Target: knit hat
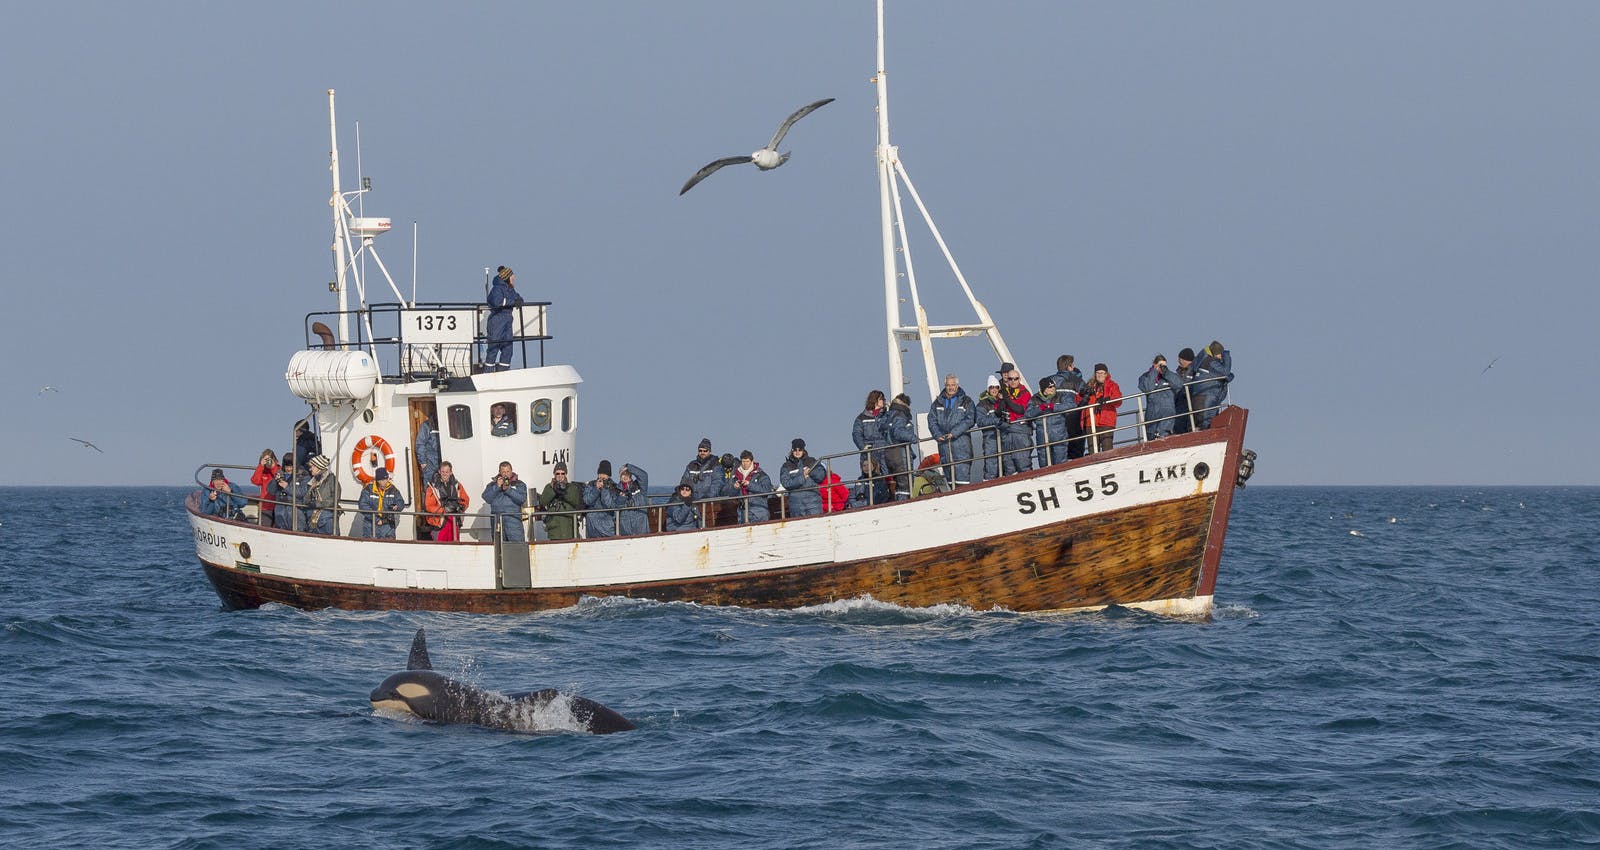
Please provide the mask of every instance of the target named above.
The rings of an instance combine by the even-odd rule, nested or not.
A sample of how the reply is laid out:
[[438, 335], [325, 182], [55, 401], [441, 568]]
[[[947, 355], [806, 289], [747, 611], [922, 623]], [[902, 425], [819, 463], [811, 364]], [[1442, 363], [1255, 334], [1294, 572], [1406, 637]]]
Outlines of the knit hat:
[[685, 478], [678, 482], [675, 489], [693, 489], [693, 484], [689, 479]]
[[1040, 379], [1039, 386], [1041, 391], [1045, 389], [1055, 389], [1055, 382], [1053, 377], [1045, 377]]
[[497, 277], [502, 280], [508, 280], [514, 273], [512, 269], [502, 265], [497, 268]]
[[1007, 362], [1002, 362], [996, 374], [1003, 375], [1008, 372], [1013, 370], [1015, 368], [1013, 363]]
[[389, 471], [385, 468], [379, 467], [374, 474], [374, 481], [383, 481], [391, 479]]
[[223, 470], [219, 468], [214, 468], [211, 473], [210, 478], [213, 481], [221, 479], [225, 479], [225, 474]]
[[609, 476], [612, 474], [612, 463], [607, 459], [599, 461], [597, 470], [597, 474], [603, 474]]
[[730, 470], [738, 466], [737, 461], [731, 453], [723, 453], [719, 459], [719, 464], [726, 470]]
[[568, 472], [568, 465], [564, 462], [558, 461], [553, 468], [553, 472]]
[[309, 463], [312, 469], [320, 472], [325, 471], [330, 468], [331, 464], [330, 460], [324, 455], [318, 454], [310, 459]]
[[1109, 369], [1105, 363], [1096, 363], [1094, 369], [1095, 372], [1104, 371], [1109, 374]]
[[1195, 354], [1192, 348], [1185, 347], [1180, 351], [1178, 356], [1180, 361], [1193, 361], [1195, 358]]
[[697, 447], [701, 449], [712, 450], [712, 444], [708, 436], [701, 439]]
[[987, 387], [994, 388], [999, 386], [1000, 382], [997, 374], [993, 374], [988, 377], [987, 383]]
[[804, 451], [806, 447], [805, 441], [803, 439], [796, 437], [791, 442], [791, 451], [797, 450]]

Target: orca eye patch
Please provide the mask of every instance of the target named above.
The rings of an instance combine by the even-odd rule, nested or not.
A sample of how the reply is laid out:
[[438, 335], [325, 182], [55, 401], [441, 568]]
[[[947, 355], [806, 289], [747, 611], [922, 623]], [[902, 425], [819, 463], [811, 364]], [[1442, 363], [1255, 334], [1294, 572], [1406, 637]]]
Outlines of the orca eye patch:
[[407, 682], [401, 684], [396, 687], [395, 692], [402, 697], [412, 699], [430, 694], [431, 690], [424, 685], [412, 682]]

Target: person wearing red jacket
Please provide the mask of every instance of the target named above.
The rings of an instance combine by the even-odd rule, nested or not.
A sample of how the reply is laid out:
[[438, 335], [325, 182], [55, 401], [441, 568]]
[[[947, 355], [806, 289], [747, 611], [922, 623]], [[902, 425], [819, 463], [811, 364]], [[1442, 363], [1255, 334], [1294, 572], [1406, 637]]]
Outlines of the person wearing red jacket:
[[258, 505], [259, 514], [258, 521], [261, 526], [274, 527], [275, 502], [270, 498], [269, 488], [279, 472], [277, 455], [271, 448], [263, 450], [258, 461], [258, 465], [251, 476], [251, 483], [258, 485], [260, 490]]
[[843, 484], [840, 476], [835, 472], [829, 471], [819, 489], [822, 502], [822, 509], [824, 513], [830, 513], [845, 510], [849, 503], [849, 488]]
[[1028, 406], [1032, 395], [1023, 383], [1020, 373], [1010, 362], [1002, 363], [999, 372], [1002, 384], [996, 405], [996, 417], [999, 421], [1002, 456], [1002, 475], [1010, 475], [1031, 470], [1032, 438], [1032, 422], [1027, 418]]
[[1096, 451], [1109, 451], [1114, 445], [1114, 432], [1117, 422], [1117, 411], [1122, 401], [1120, 388], [1110, 375], [1106, 364], [1097, 362], [1093, 375], [1078, 394], [1078, 405], [1089, 405], [1081, 413], [1083, 428], [1088, 445]]

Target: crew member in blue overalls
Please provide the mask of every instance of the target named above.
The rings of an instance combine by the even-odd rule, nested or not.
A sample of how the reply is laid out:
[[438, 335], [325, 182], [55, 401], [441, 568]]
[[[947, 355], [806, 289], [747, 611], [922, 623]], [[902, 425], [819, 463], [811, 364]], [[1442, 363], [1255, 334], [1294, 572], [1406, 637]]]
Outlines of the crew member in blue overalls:
[[506, 266], [499, 266], [496, 277], [487, 297], [487, 304], [491, 308], [486, 328], [487, 342], [484, 363], [484, 372], [510, 370], [512, 355], [513, 320], [516, 312], [514, 308], [523, 304], [523, 298], [514, 288], [514, 271]]

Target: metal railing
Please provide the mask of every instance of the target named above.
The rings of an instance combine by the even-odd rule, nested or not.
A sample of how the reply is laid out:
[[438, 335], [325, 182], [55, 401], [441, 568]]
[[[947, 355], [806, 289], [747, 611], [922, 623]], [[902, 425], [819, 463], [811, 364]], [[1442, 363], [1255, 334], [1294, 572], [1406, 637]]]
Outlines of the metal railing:
[[[458, 377], [475, 372], [483, 362], [480, 356], [490, 340], [477, 329], [484, 326], [484, 315], [492, 310], [485, 302], [458, 302], [381, 303], [346, 311], [323, 311], [308, 313], [303, 322], [307, 350], [331, 348], [330, 337], [323, 337], [312, 330], [319, 320], [331, 320], [336, 327], [341, 316], [353, 317], [356, 336], [349, 346], [370, 351], [377, 360], [383, 377], [394, 381], [410, 378]], [[545, 364], [545, 342], [554, 338], [548, 332], [547, 317], [548, 301], [527, 301], [514, 309], [521, 318], [526, 310], [535, 333], [511, 335], [506, 341], [514, 343], [521, 367]], [[432, 326], [436, 319], [441, 326], [448, 319], [458, 342], [435, 342], [438, 330]], [[455, 328], [455, 324], [466, 324], [466, 313], [471, 313], [470, 327]], [[408, 328], [407, 318], [427, 327]], [[529, 354], [528, 343], [537, 344], [533, 357]]]
[[[915, 465], [916, 446], [933, 440], [872, 446], [812, 458], [830, 477], [847, 462], [862, 472], [857, 477], [784, 490], [776, 479], [771, 493], [727, 495], [693, 499], [700, 529], [738, 524], [738, 515], [750, 516], [749, 503], [762, 498], [771, 519], [791, 519], [791, 493], [814, 492], [822, 500], [822, 490], [843, 486], [847, 490], [846, 510], [910, 499], [917, 476], [925, 476], [929, 468], [938, 469], [945, 483], [931, 486], [938, 493], [955, 486], [953, 468], [961, 465], [980, 472], [967, 483], [976, 483], [1058, 464], [1054, 449], [1080, 444], [1082, 452], [1064, 452], [1068, 460], [1104, 451], [1133, 442], [1144, 443], [1156, 438], [1149, 434], [1152, 425], [1166, 421], [1186, 421], [1194, 431], [1201, 418], [1207, 419], [1229, 403], [1225, 395], [1214, 405], [1196, 408], [1186, 386], [1190, 410], [1170, 417], [1148, 418], [1146, 397], [1172, 390], [1168, 389], [1122, 395], [1121, 402], [1136, 401], [1132, 410], [1118, 410], [1118, 418], [1133, 420], [1108, 429], [1098, 428], [1092, 419], [1080, 435], [1048, 440], [1048, 417], [1080, 416], [1099, 404], [1059, 409], [1020, 421], [1030, 430], [1027, 446], [1006, 450], [998, 437], [1001, 426], [975, 427], [961, 438], [971, 440], [974, 450], [969, 459], [944, 458], [932, 467]], [[538, 504], [538, 489], [528, 484], [531, 504], [524, 507], [518, 520], [530, 532], [534, 522], [553, 515], [570, 516], [580, 537], [560, 539], [591, 539], [588, 518], [596, 514], [610, 515], [614, 536], [620, 536], [624, 514], [644, 512], [649, 533], [661, 533], [666, 524], [665, 512], [675, 497], [670, 493], [645, 493], [644, 504], [605, 508], [557, 508]], [[398, 538], [401, 516], [412, 519], [412, 540], [422, 520], [456, 516], [459, 542], [489, 542], [505, 514], [487, 513], [440, 514], [416, 509], [414, 503], [399, 511], [379, 512], [359, 509], [359, 499], [339, 499], [334, 507], [333, 534], [352, 537], [361, 516], [392, 515]], [[292, 494], [288, 502], [251, 492], [231, 492], [232, 500], [242, 503], [239, 510], [225, 512], [224, 519], [251, 523], [242, 506], [255, 506], [258, 518], [264, 504], [288, 504], [295, 521], [291, 530], [301, 531], [302, 512], [311, 509]], [[207, 469], [237, 470], [252, 475], [256, 467], [208, 462], [195, 469], [195, 481], [202, 489], [203, 500], [210, 489]], [[883, 460], [892, 452], [906, 452], [907, 462], [904, 470], [888, 470]], [[995, 452], [983, 451], [983, 431], [995, 432]], [[997, 472], [991, 479], [981, 470], [986, 462], [993, 461]], [[488, 528], [466, 526], [469, 519], [483, 519]], [[1100, 436], [1111, 435], [1110, 447], [1100, 447]], [[1007, 457], [1020, 469], [1006, 473]], [[1047, 440], [1035, 439], [1039, 428], [1044, 427]], [[722, 466], [725, 487], [732, 470]], [[585, 488], [593, 485], [574, 482], [568, 485]], [[888, 494], [880, 499], [880, 482]]]

